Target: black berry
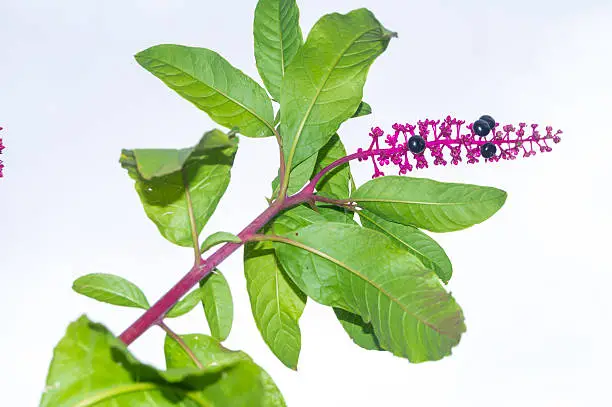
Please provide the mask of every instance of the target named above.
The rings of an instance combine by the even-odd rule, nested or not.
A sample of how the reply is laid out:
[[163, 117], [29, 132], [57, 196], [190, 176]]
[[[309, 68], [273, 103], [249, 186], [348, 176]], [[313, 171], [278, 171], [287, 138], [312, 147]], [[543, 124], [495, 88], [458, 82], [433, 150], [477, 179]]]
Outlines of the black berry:
[[482, 120], [486, 121], [489, 126], [490, 130], [494, 128], [496, 123], [494, 119], [489, 115], [484, 115], [480, 117], [480, 120]]
[[496, 153], [497, 149], [496, 145], [490, 142], [487, 142], [480, 147], [480, 151], [483, 158], [488, 159], [492, 158]]
[[484, 137], [488, 135], [491, 129], [489, 125], [486, 120], [480, 119], [476, 121], [475, 121], [473, 125], [473, 128], [474, 132], [477, 136]]
[[418, 135], [414, 135], [409, 138], [408, 143], [408, 148], [411, 152], [415, 154], [419, 154], [423, 152], [425, 150], [426, 146], [425, 140], [420, 136]]

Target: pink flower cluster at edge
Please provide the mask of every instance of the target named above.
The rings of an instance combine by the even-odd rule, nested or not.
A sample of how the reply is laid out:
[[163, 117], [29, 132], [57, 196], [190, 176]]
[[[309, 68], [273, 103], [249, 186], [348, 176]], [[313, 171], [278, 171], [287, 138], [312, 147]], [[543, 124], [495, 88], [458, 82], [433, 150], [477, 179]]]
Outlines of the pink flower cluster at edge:
[[[4, 166], [2, 160], [0, 160], [0, 178], [4, 177], [3, 176], [3, 170]], [[6, 147], [3, 145], [2, 138], [0, 138], [0, 139], [0, 154], [2, 154], [2, 150]], [[0, 132], [2, 129], [2, 127], [0, 127]]]
[[[562, 130], [553, 131], [551, 126], [547, 125], [545, 135], [538, 130], [538, 124], [519, 123], [518, 128], [511, 124], [500, 126], [498, 122], [487, 136], [480, 137], [474, 133], [473, 124], [448, 116], [443, 120], [429, 120], [419, 121], [414, 125], [409, 123], [403, 124], [396, 123], [392, 127], [394, 132], [385, 136], [385, 132], [377, 126], [370, 131], [371, 143], [367, 150], [359, 149], [358, 153], [365, 155], [358, 161], [366, 160], [370, 156], [374, 167], [373, 178], [385, 175], [381, 167], [392, 165], [396, 166], [401, 176], [415, 168], [420, 169], [429, 167], [428, 154], [433, 158], [433, 164], [446, 166], [449, 162], [455, 166], [464, 160], [469, 164], [477, 163], [482, 159], [488, 162], [496, 162], [501, 159], [514, 160], [521, 152], [523, 157], [529, 157], [536, 154], [536, 150], [547, 152], [553, 150], [547, 142], [560, 143]], [[425, 142], [425, 150], [417, 154], [411, 152], [408, 147], [408, 142], [411, 136], [421, 136]], [[496, 153], [491, 158], [481, 158], [481, 146], [489, 142], [496, 146]], [[386, 147], [378, 141], [384, 136]]]

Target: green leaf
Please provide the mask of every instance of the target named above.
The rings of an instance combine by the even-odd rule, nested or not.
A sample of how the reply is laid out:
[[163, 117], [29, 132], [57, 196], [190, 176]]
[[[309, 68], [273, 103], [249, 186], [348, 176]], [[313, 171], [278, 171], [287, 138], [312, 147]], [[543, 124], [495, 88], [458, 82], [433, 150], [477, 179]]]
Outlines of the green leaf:
[[[231, 169], [237, 149], [238, 138], [224, 134], [216, 129], [205, 134], [199, 143], [184, 160], [180, 170], [167, 173], [171, 169], [176, 168], [176, 162], [171, 160], [172, 164], [164, 165], [162, 161], [156, 161], [162, 170], [147, 170], [144, 175], [155, 176], [148, 180], [139, 171], [140, 162], [139, 157], [173, 157], [164, 149], [164, 153], [152, 154], [150, 149], [143, 155], [141, 150], [123, 150], [120, 161], [123, 167], [127, 169], [136, 181], [135, 186], [147, 215], [156, 225], [162, 235], [171, 242], [181, 246], [193, 247], [191, 226], [189, 214], [189, 200], [193, 211], [196, 227], [196, 233], [199, 234], [215, 210], [229, 183]], [[152, 168], [151, 161], [145, 160], [144, 168]]]
[[216, 268], [214, 272], [200, 282], [202, 294], [202, 302], [211, 333], [213, 337], [221, 341], [225, 340], [228, 336], [231, 330], [233, 319], [233, 302], [229, 286], [225, 278]]
[[[282, 363], [292, 369], [297, 369], [297, 365], [301, 346], [301, 335], [298, 322], [306, 303], [306, 297], [287, 276], [278, 262], [272, 244], [266, 241], [255, 243], [250, 243], [245, 246], [244, 268], [253, 315], [257, 326], [265, 342]], [[279, 214], [266, 229], [264, 233], [283, 234], [314, 223], [326, 222], [326, 218], [303, 204], [286, 210]]]
[[280, 100], [281, 84], [286, 68], [293, 58], [303, 43], [302, 33], [299, 24], [299, 10], [295, 0], [259, 0], [255, 10], [254, 24], [253, 28], [255, 57], [257, 68], [267, 89], [274, 98]]
[[339, 308], [333, 308], [335, 314], [342, 326], [354, 343], [363, 348], [369, 350], [384, 350], [380, 345], [376, 337], [371, 323], [365, 323], [360, 316]]
[[228, 128], [238, 127], [241, 134], [250, 137], [264, 137], [273, 135], [273, 111], [271, 102], [263, 88], [241, 71], [237, 69], [217, 53], [208, 49], [168, 44], [162, 44], [146, 49], [135, 56], [138, 63], [183, 97], [205, 112], [217, 123]]
[[[213, 401], [213, 406], [250, 407], [254, 406], [269, 407], [284, 407], [285, 403], [281, 394], [269, 375], [249, 358], [246, 354], [229, 350], [225, 348], [214, 339], [205, 335], [181, 335], [182, 339], [195, 355], [198, 360], [206, 367], [210, 366], [223, 365], [228, 362], [233, 364], [226, 375], [222, 375], [216, 382], [205, 388], [199, 393], [203, 398]], [[167, 366], [173, 369], [195, 367], [194, 362], [174, 340], [167, 335], [164, 348]]]
[[317, 207], [318, 211], [327, 221], [331, 222], [353, 224], [357, 224], [354, 220], [354, 212], [346, 208], [341, 207], [322, 203], [317, 203]]
[[367, 9], [359, 9], [344, 15], [335, 13], [324, 16], [313, 27], [304, 45], [298, 52], [286, 71], [281, 90], [281, 133], [285, 158], [289, 171], [322, 148], [337, 130], [342, 122], [350, 118], [357, 110], [362, 98], [363, 88], [368, 70], [375, 58], [385, 50], [393, 33], [386, 30]]
[[[220, 400], [207, 396], [213, 392], [220, 381], [241, 380], [241, 376], [233, 374], [233, 370], [241, 361], [214, 366], [210, 365], [202, 370], [190, 367], [161, 371], [137, 361], [129, 352], [121, 340], [115, 337], [102, 325], [90, 322], [84, 315], [68, 327], [66, 334], [55, 348], [40, 406], [45, 407], [70, 406], [77, 407], [93, 406], [100, 407], [123, 406], [174, 406], [191, 407], [212, 405]], [[222, 403], [228, 403], [245, 395], [228, 393]]]
[[380, 231], [388, 236], [401, 247], [406, 249], [415, 256], [428, 268], [434, 271], [444, 283], [448, 283], [452, 275], [452, 265], [443, 248], [433, 239], [415, 227], [387, 221], [365, 210], [359, 211], [359, 216], [364, 227]]
[[143, 292], [133, 283], [121, 277], [111, 274], [95, 273], [82, 276], [75, 280], [72, 287], [74, 291], [78, 293], [102, 302], [120, 306], [148, 309], [150, 306]]
[[244, 269], [252, 312], [257, 326], [265, 342], [271, 350], [283, 364], [292, 369], [297, 369], [297, 365], [301, 346], [301, 334], [298, 322], [306, 303], [306, 297], [285, 274], [277, 260], [274, 250], [270, 242], [247, 243], [244, 253]]
[[[302, 189], [306, 183], [310, 180], [317, 161], [317, 154], [314, 154], [294, 168], [289, 175], [290, 176], [288, 185], [287, 194], [292, 195]], [[279, 186], [279, 175], [272, 181], [273, 197], [278, 193]]]
[[202, 299], [203, 293], [201, 287], [199, 287], [188, 294], [171, 308], [165, 316], [165, 318], [174, 318], [182, 316], [186, 314], [192, 310]]
[[351, 200], [357, 202], [359, 206], [387, 220], [406, 225], [411, 225], [435, 232], [446, 232], [460, 230], [482, 222], [490, 217], [501, 208], [505, 201], [507, 196], [506, 192], [495, 188], [464, 184], [438, 182], [433, 180], [400, 176], [387, 176], [374, 179], [359, 187], [351, 196]]
[[221, 232], [216, 232], [208, 236], [204, 241], [201, 246], [201, 252], [204, 252], [208, 250], [212, 247], [217, 245], [221, 243], [229, 242], [234, 243], [242, 243], [242, 240], [237, 236], [228, 232], [219, 231]]
[[368, 115], [372, 113], [372, 111], [371, 106], [367, 103], [363, 101], [359, 104], [359, 106], [355, 112], [352, 117], [354, 118]]
[[[317, 184], [316, 188], [319, 194], [327, 197], [339, 199], [344, 199], [349, 197], [349, 182], [351, 177], [349, 163], [341, 165], [326, 173]], [[313, 173], [313, 175], [318, 173], [333, 162], [347, 155], [344, 147], [338, 135], [336, 133], [323, 148], [319, 151], [317, 161]]]
[[[233, 366], [244, 361], [251, 361], [251, 358], [245, 353], [241, 351], [234, 351], [226, 348], [216, 339], [210, 336], [202, 334], [190, 334], [186, 335], [179, 335], [196, 357], [204, 369], [217, 366]], [[181, 345], [170, 336], [166, 334], [164, 345], [164, 351], [166, 363], [168, 369], [177, 369], [197, 366]]]
[[451, 353], [451, 349], [459, 343], [461, 335], [465, 330], [462, 311], [453, 298], [444, 289], [435, 273], [425, 268], [420, 261], [405, 250], [398, 247], [390, 238], [379, 232], [353, 225], [334, 223], [317, 223], [285, 235], [286, 241], [274, 243], [278, 257], [283, 267], [298, 287], [314, 300], [322, 304], [343, 309], [358, 315], [367, 323], [371, 323], [381, 347], [415, 362], [437, 360]]
[[135, 178], [141, 178], [147, 180], [151, 180], [152, 178], [165, 176], [183, 169], [188, 160], [195, 160], [203, 158], [211, 152], [218, 149], [235, 148], [237, 143], [237, 139], [217, 129], [205, 133], [197, 145], [193, 147], [180, 149], [148, 149], [122, 150], [122, 154], [120, 160], [121, 165], [128, 170], [133, 170]]

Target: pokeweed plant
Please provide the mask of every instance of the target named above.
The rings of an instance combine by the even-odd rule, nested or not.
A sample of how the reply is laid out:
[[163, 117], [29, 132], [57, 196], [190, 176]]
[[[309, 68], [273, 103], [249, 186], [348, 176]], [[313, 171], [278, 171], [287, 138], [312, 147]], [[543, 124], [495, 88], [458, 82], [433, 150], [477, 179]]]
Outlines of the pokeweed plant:
[[[348, 156], [337, 132], [343, 121], [372, 112], [362, 96], [368, 69], [396, 34], [384, 27], [368, 9], [325, 15], [315, 24], [305, 41], [298, 23], [299, 13], [295, 0], [259, 0], [254, 14], [254, 57], [266, 90], [215, 52], [208, 49], [166, 44], [154, 46], [135, 55], [138, 63], [229, 131], [208, 130], [195, 146], [179, 149], [123, 149], [120, 162], [132, 179], [146, 214], [167, 241], [193, 250], [195, 262], [190, 271], [152, 306], [138, 286], [119, 276], [95, 273], [78, 278], [72, 286], [76, 292], [109, 304], [145, 309], [144, 313], [117, 338], [106, 328], [83, 317], [72, 323], [54, 351], [41, 406], [282, 406], [286, 403], [271, 378], [243, 352], [228, 350], [220, 344], [230, 333], [234, 313], [229, 285], [218, 267], [229, 256], [244, 245], [244, 270], [253, 316], [264, 341], [283, 364], [296, 370], [301, 346], [300, 318], [308, 298], [332, 308], [342, 327], [357, 345], [370, 350], [386, 351], [415, 363], [438, 360], [451, 354], [466, 328], [461, 308], [444, 287], [454, 272], [445, 251], [421, 229], [436, 232], [457, 231], [485, 221], [502, 207], [507, 193], [492, 187], [452, 183], [402, 176], [415, 168], [428, 168], [428, 154], [436, 165], [459, 162], [495, 161], [551, 150], [547, 142], [559, 142], [559, 132], [540, 134], [534, 124], [526, 135], [525, 124], [501, 126], [488, 114], [471, 123], [451, 118], [394, 125], [391, 135], [376, 127], [370, 130], [371, 145]], [[217, 232], [200, 241], [200, 235], [227, 188], [240, 136], [277, 138], [280, 160], [268, 207], [239, 233]], [[167, 332], [164, 348], [167, 369], [159, 369], [139, 362], [126, 348], [153, 325]], [[177, 335], [166, 323], [191, 311], [202, 303], [211, 334]], [[373, 179], [356, 188], [349, 166], [350, 160], [371, 160], [374, 166]], [[397, 165], [399, 176], [383, 176], [382, 166]], [[272, 101], [280, 103], [275, 113]]]

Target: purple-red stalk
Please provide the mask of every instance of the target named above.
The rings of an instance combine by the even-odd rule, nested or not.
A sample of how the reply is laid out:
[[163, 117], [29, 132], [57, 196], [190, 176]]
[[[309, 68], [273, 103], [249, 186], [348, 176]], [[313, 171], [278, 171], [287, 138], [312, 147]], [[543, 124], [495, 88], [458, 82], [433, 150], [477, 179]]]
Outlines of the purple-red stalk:
[[[211, 272], [219, 264], [240, 247], [243, 243], [227, 243], [206, 259], [202, 259], [199, 265], [194, 265], [188, 273], [120, 335], [120, 339], [127, 345], [130, 344], [152, 326], [161, 323], [166, 313], [194, 286]], [[245, 243], [280, 212], [285, 209], [313, 199], [313, 195], [302, 191], [284, 200], [279, 200], [272, 204], [237, 235]]]
[[[417, 168], [426, 168], [428, 164], [424, 153], [429, 150], [434, 160], [434, 165], [447, 165], [443, 155], [445, 149], [450, 150], [452, 164], [458, 164], [462, 159], [461, 154], [464, 149], [468, 163], [476, 163], [481, 155], [479, 147], [488, 142], [495, 144], [500, 150], [499, 155], [495, 155], [485, 161], [497, 161], [501, 159], [515, 159], [521, 149], [527, 157], [535, 154], [534, 145], [538, 146], [541, 152], [552, 150], [545, 141], [550, 139], [555, 143], [560, 142], [560, 130], [553, 134], [551, 127], [547, 127], [545, 136], [540, 135], [536, 125], [531, 125], [532, 133], [525, 138], [525, 124], [520, 122], [518, 131], [514, 126], [508, 125], [503, 127], [503, 132], [495, 131], [498, 127], [497, 123], [493, 130], [491, 140], [477, 140], [471, 124], [466, 127], [471, 132], [462, 134], [461, 126], [466, 122], [447, 117], [443, 122], [428, 120], [418, 122], [418, 134], [415, 132], [417, 126], [394, 124], [394, 135], [388, 135], [385, 141], [389, 148], [380, 148], [379, 139], [385, 133], [379, 128], [373, 128], [370, 134], [372, 141], [367, 150], [359, 149], [356, 153], [340, 158], [321, 170], [301, 191], [289, 197], [281, 197], [274, 202], [238, 234], [243, 243], [227, 243], [206, 259], [199, 259], [189, 272], [119, 336], [126, 345], [130, 344], [152, 326], [161, 324], [165, 315], [187, 292], [244, 243], [254, 238], [261, 229], [280, 212], [288, 208], [304, 203], [319, 201], [341, 205], [350, 204], [350, 200], [335, 200], [315, 195], [315, 187], [322, 177], [331, 170], [354, 159], [361, 161], [371, 158], [375, 169], [374, 177], [384, 175], [377, 165], [385, 166], [391, 162], [400, 168], [399, 173], [403, 174], [413, 169], [408, 157], [409, 153], [413, 155]], [[409, 136], [420, 135], [425, 141], [425, 150], [417, 155], [409, 152], [408, 143]], [[403, 135], [403, 142], [399, 141], [399, 134]], [[286, 175], [282, 171], [281, 180]]]

